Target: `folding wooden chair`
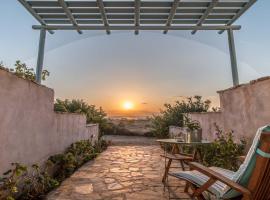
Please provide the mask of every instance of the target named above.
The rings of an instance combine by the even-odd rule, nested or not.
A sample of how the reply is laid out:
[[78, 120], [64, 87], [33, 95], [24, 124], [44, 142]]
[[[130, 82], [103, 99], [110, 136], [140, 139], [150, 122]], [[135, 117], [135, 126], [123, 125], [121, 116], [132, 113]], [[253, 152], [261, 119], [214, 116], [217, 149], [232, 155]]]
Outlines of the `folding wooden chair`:
[[204, 199], [203, 193], [207, 191], [215, 195], [217, 199], [234, 199], [257, 200], [270, 200], [270, 126], [265, 126], [258, 130], [254, 138], [253, 143], [243, 163], [237, 172], [215, 167], [207, 167], [195, 162], [190, 162], [191, 171], [182, 171], [178, 173], [170, 173], [168, 174], [182, 180], [186, 180], [185, 192], [192, 190], [191, 198]]

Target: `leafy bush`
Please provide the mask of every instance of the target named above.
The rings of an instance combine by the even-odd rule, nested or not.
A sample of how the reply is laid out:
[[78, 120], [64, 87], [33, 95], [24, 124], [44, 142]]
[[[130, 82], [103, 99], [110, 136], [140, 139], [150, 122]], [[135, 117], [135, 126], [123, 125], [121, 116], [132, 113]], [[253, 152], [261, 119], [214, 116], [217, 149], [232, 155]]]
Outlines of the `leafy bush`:
[[[26, 64], [21, 62], [22, 61], [17, 60], [14, 66], [14, 68], [7, 68], [1, 63], [0, 62], [0, 67], [5, 69], [13, 73], [17, 76], [28, 80], [35, 81], [36, 79], [36, 75], [33, 68], [28, 68]], [[46, 80], [46, 79], [50, 74], [50, 72], [46, 70], [43, 70], [41, 76], [42, 80]]]
[[246, 142], [244, 139], [240, 140], [240, 143], [238, 143], [234, 142], [233, 131], [225, 132], [223, 132], [215, 123], [216, 129], [216, 135], [217, 137], [212, 144], [207, 146], [205, 145], [202, 149], [204, 157], [203, 160], [203, 164], [207, 166], [213, 166], [225, 168], [225, 169], [236, 170], [239, 168], [239, 162], [238, 157], [242, 155], [243, 155], [246, 144]]
[[106, 149], [107, 145], [106, 141], [102, 140], [98, 141], [93, 146], [90, 140], [83, 140], [73, 144], [67, 149], [65, 153], [52, 156], [48, 159], [43, 170], [39, 165], [35, 164], [29, 169], [25, 166], [18, 163], [12, 163], [12, 169], [4, 173], [2, 178], [0, 178], [0, 199], [7, 200], [11, 200], [20, 199], [25, 200], [42, 199], [46, 193], [57, 187], [64, 179], [68, 177], [78, 168], [83, 164], [88, 161], [96, 157], [101, 152]]
[[47, 161], [45, 169], [41, 169], [39, 165], [36, 164], [32, 165], [30, 171], [27, 176], [24, 177], [23, 187], [22, 188], [22, 192], [20, 196], [20, 199], [26, 200], [35, 199], [39, 199], [42, 197], [51, 190], [55, 188], [59, 185], [59, 181], [49, 175], [48, 171], [48, 167], [50, 167], [52, 163], [48, 162]]
[[93, 159], [94, 158], [100, 153], [104, 150], [106, 149], [107, 145], [106, 141], [102, 140], [100, 140], [93, 145], [91, 141], [89, 140], [82, 140], [72, 144], [67, 150], [66, 152], [62, 154], [58, 154], [50, 157], [49, 160], [53, 163], [55, 168], [54, 177], [61, 181], [70, 176], [75, 170], [81, 166], [86, 162]]
[[168, 104], [164, 105], [165, 109], [160, 111], [160, 114], [153, 117], [152, 120], [152, 124], [153, 132], [155, 136], [160, 138], [164, 138], [168, 137], [169, 131], [169, 126], [173, 125], [183, 127], [184, 125], [184, 114], [186, 113], [199, 112], [207, 112], [210, 107], [211, 102], [208, 100], [203, 101], [201, 96], [193, 96], [195, 97], [190, 97], [185, 100], [181, 101], [176, 101], [174, 105]]
[[191, 119], [188, 115], [189, 114], [185, 114], [183, 115], [184, 121], [184, 122], [183, 126], [188, 128], [189, 130], [194, 131], [192, 130], [197, 130], [201, 129], [200, 123], [198, 121], [194, 120]]
[[0, 199], [13, 200], [14, 200], [14, 197], [18, 194], [19, 188], [18, 190], [18, 185], [21, 179], [27, 172], [27, 167], [18, 163], [13, 163], [11, 164], [13, 168], [3, 173], [3, 177], [0, 178]]
[[86, 117], [87, 123], [98, 123], [100, 128], [101, 135], [100, 136], [105, 132], [108, 127], [109, 126], [108, 121], [106, 118], [107, 115], [102, 108], [103, 107], [96, 108], [96, 106], [94, 105], [90, 105], [85, 102], [82, 100], [75, 100], [77, 99], [69, 100], [68, 99], [64, 100], [56, 99], [56, 101], [54, 105], [54, 109], [56, 112], [60, 112], [77, 113], [84, 114]]

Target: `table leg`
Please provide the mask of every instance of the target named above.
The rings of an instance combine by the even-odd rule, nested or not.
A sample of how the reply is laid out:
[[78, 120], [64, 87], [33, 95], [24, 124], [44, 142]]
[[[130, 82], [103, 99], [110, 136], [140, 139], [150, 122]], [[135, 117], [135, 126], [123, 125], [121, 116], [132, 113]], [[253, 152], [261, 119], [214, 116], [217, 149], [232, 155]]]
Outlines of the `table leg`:
[[171, 152], [173, 154], [179, 154], [180, 152], [180, 150], [177, 144], [173, 144]]
[[195, 161], [197, 156], [197, 149], [198, 148], [194, 147], [193, 156], [193, 161]]
[[202, 162], [202, 157], [200, 149], [198, 147], [194, 147], [195, 149], [194, 150], [193, 157], [193, 161], [197, 161], [196, 160], [200, 162]]
[[198, 157], [198, 161], [202, 163], [202, 154], [200, 148], [198, 148], [197, 153]]
[[171, 165], [172, 159], [169, 159], [167, 165], [165, 160], [165, 170], [162, 180], [162, 181], [164, 184], [166, 180], [168, 175], [169, 170]]
[[180, 162], [183, 172], [184, 171], [185, 171], [184, 163], [181, 159]]

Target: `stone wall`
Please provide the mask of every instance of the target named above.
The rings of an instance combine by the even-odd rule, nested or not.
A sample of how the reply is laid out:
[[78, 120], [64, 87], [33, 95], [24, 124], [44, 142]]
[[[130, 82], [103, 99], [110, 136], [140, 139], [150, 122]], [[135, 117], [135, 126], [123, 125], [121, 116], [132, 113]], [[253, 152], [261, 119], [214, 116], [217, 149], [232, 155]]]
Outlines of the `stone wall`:
[[0, 68], [0, 139], [1, 143], [0, 148], [0, 174], [10, 168], [10, 163], [14, 162], [18, 162], [30, 165], [34, 163], [39, 163], [48, 158], [49, 156], [63, 151], [72, 143], [79, 140], [92, 138], [96, 140], [98, 136], [98, 125], [86, 125], [86, 120], [85, 116], [77, 114], [67, 114], [55, 113], [53, 109], [54, 99], [54, 92], [52, 89], [18, 77]]
[[243, 137], [247, 138], [248, 142], [252, 140], [258, 128], [265, 125], [270, 124], [270, 77], [266, 77], [251, 82], [247, 84], [245, 84], [222, 91], [218, 91], [220, 98], [221, 112], [213, 113], [195, 113], [190, 115], [194, 120], [198, 120], [201, 124], [203, 131], [203, 138], [214, 139], [214, 123], [217, 123], [222, 129], [227, 130], [233, 130], [234, 134], [237, 139], [241, 139]]

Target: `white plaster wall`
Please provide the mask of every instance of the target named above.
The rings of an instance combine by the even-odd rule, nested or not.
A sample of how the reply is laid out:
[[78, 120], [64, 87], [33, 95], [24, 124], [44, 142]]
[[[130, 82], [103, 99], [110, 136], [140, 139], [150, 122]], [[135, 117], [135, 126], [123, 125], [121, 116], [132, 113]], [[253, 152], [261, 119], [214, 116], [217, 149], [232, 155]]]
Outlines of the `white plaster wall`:
[[98, 125], [86, 125], [86, 120], [85, 116], [77, 114], [66, 114], [56, 113], [53, 111], [54, 95], [54, 91], [51, 89], [33, 82], [22, 79], [4, 70], [0, 69], [0, 174], [9, 169], [12, 162], [18, 162], [30, 165], [34, 163], [40, 163], [52, 155], [63, 151], [72, 143], [79, 140], [92, 138], [96, 140], [98, 136]]
[[213, 125], [215, 121], [222, 129], [227, 130], [233, 130], [236, 139], [240, 139], [244, 137], [250, 142], [253, 138], [258, 128], [265, 125], [270, 124], [270, 77], [265, 77], [240, 86], [221, 91], [218, 92], [220, 96], [221, 108], [221, 112], [215, 113], [195, 113], [190, 115], [194, 120], [198, 120], [201, 124], [203, 131], [203, 137], [214, 139], [214, 127]]

